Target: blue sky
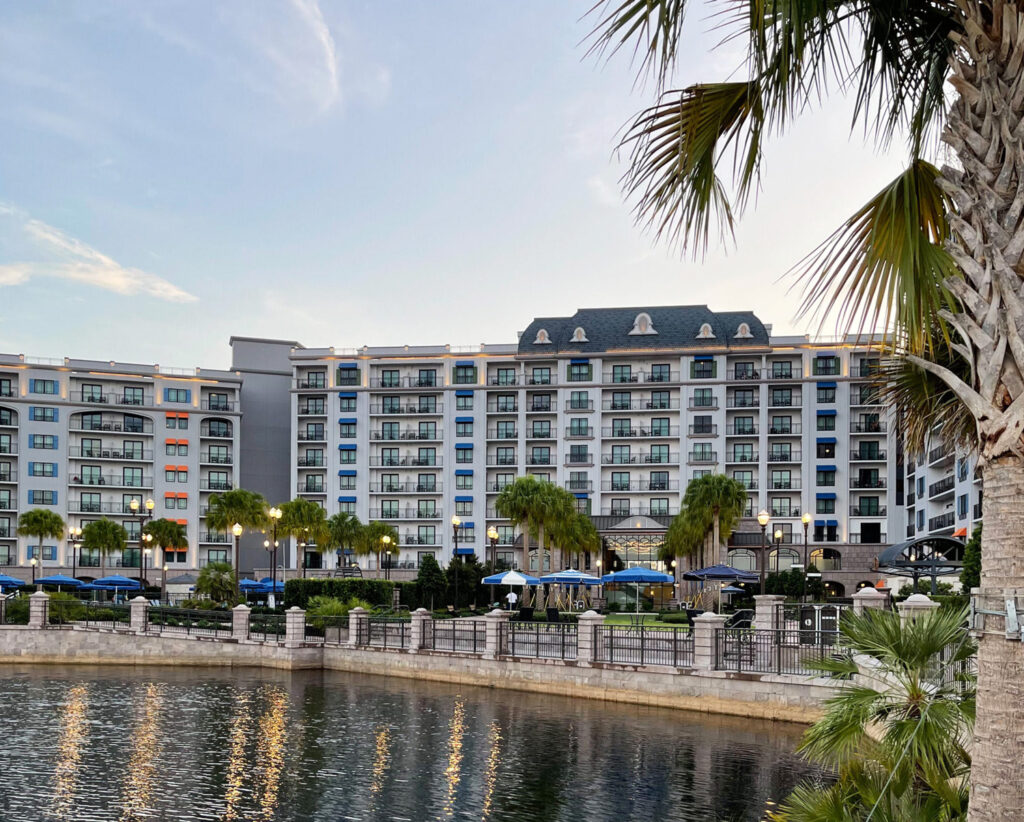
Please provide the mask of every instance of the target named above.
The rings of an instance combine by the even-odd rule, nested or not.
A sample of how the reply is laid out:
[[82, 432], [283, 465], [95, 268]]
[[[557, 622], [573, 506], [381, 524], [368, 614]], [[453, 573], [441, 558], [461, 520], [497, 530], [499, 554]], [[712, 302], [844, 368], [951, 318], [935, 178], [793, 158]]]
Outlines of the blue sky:
[[[796, 299], [780, 276], [894, 174], [901, 150], [884, 157], [848, 131], [849, 109], [841, 98], [803, 119], [789, 136], [768, 148], [762, 194], [731, 242], [697, 262], [656, 244], [635, 227], [616, 186], [622, 167], [613, 155], [616, 131], [652, 98], [622, 57], [605, 63], [584, 56], [588, 2], [333, 2], [329, 0], [242, 0], [223, 2], [7, 0], [0, 13], [0, 352], [226, 367], [230, 334], [291, 338], [313, 345], [512, 342], [534, 316], [568, 314], [578, 307], [703, 303], [717, 309], [752, 309], [781, 332], [809, 330], [794, 318]], [[708, 50], [716, 39], [697, 7], [675, 83], [726, 79], [739, 60], [734, 50]]]

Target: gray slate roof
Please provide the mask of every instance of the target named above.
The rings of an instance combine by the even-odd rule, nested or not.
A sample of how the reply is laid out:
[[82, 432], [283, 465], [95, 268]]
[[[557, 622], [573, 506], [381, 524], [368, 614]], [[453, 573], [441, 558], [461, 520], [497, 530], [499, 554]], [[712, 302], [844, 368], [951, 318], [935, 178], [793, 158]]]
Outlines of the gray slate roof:
[[[763, 347], [769, 344], [769, 334], [763, 323], [751, 312], [713, 312], [706, 305], [696, 306], [659, 306], [623, 308], [580, 309], [572, 317], [546, 317], [534, 319], [519, 338], [518, 353], [551, 356], [564, 353], [595, 354], [618, 349], [731, 348]], [[642, 312], [647, 313], [657, 334], [642, 335], [630, 334], [637, 316]], [[697, 338], [703, 323], [709, 323], [715, 336], [712, 340]], [[573, 333], [577, 327], [582, 327], [589, 342], [572, 342]], [[540, 329], [547, 330], [551, 344], [534, 344]], [[752, 337], [736, 338], [740, 323], [748, 324]]]

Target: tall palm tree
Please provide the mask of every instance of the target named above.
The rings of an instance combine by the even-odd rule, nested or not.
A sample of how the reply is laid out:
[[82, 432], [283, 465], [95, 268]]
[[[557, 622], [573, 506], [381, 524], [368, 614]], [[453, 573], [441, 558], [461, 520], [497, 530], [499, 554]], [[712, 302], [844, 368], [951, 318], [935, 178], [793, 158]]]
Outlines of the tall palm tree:
[[213, 562], [208, 564], [201, 569], [195, 585], [197, 593], [204, 595], [214, 602], [222, 602], [231, 600], [235, 595], [237, 584], [237, 578], [231, 565], [227, 563]]
[[[207, 528], [229, 535], [234, 524], [242, 526], [243, 531], [258, 531], [266, 528], [268, 504], [262, 494], [244, 489], [238, 488], [219, 494], [212, 494], [209, 499], [209, 505], [206, 517]], [[232, 564], [236, 581], [239, 577], [239, 569], [240, 559], [238, 550], [233, 542], [233, 560]]]
[[[1020, 86], [1024, 49], [1024, 3], [1016, 0], [812, 0], [723, 4], [723, 39], [746, 45], [746, 57], [731, 81], [668, 89], [682, 41], [685, 0], [611, 0], [598, 4], [591, 48], [604, 54], [621, 50], [639, 55], [643, 72], [653, 74], [660, 99], [629, 125], [621, 145], [630, 155], [623, 188], [634, 203], [636, 220], [662, 238], [694, 251], [705, 250], [715, 229], [728, 234], [758, 185], [763, 145], [829, 92], [842, 86], [853, 103], [853, 126], [867, 130], [884, 149], [895, 136], [907, 136], [907, 167], [795, 268], [805, 285], [804, 312], [835, 315], [846, 330], [883, 329], [895, 353], [945, 384], [970, 420], [985, 487], [981, 605], [996, 612], [1024, 585], [1024, 509], [1018, 504], [1024, 489], [1024, 256], [1024, 164], [1018, 144], [1024, 106]], [[970, 819], [975, 822], [1007, 818], [1024, 804], [1024, 785], [1006, 751], [1021, 749], [1024, 737], [1017, 706], [1024, 703], [1018, 646], [1002, 638], [1006, 619], [989, 613], [979, 652], [978, 714], [975, 732]], [[946, 144], [950, 161], [940, 169], [928, 160], [940, 156], [936, 137]], [[964, 368], [949, 367], [950, 358], [962, 360]]]
[[316, 546], [318, 552], [322, 554], [332, 549], [331, 540], [325, 512], [322, 506], [316, 502], [303, 498], [297, 498], [281, 504], [282, 515], [279, 524], [279, 533], [303, 542], [301, 564], [303, 578], [305, 577], [307, 565], [305, 545], [312, 544]]
[[581, 559], [583, 554], [592, 553], [601, 549], [601, 540], [597, 530], [589, 516], [573, 511], [571, 516], [566, 517], [555, 525], [551, 533], [552, 543], [558, 545], [563, 555], [568, 557], [570, 567], [574, 559], [578, 560], [577, 567], [582, 567]]
[[686, 532], [692, 536], [699, 536], [699, 560], [703, 566], [708, 558], [705, 554], [707, 538], [711, 537], [712, 564], [719, 560], [722, 546], [738, 523], [748, 502], [747, 489], [742, 483], [723, 474], [710, 474], [690, 481], [683, 496], [680, 515], [687, 524]]
[[[538, 533], [538, 546], [542, 552], [546, 533], [554, 536], [561, 530], [568, 528], [571, 532], [573, 520], [576, 516], [575, 505], [575, 497], [565, 489], [551, 483], [542, 481], [535, 511], [535, 517]], [[552, 538], [551, 542], [552, 570], [559, 570], [564, 566], [567, 553], [557, 539]]]
[[332, 542], [339, 548], [353, 550], [363, 526], [358, 517], [352, 514], [340, 512], [328, 518], [327, 523]]
[[42, 561], [43, 541], [48, 538], [55, 539], [61, 539], [64, 535], [65, 523], [61, 516], [55, 512], [47, 509], [37, 508], [25, 512], [18, 517], [17, 533], [22, 536], [36, 537], [39, 541], [38, 546], [38, 561]]
[[383, 537], [387, 536], [391, 541], [391, 545], [398, 545], [398, 531], [392, 524], [380, 521], [370, 521], [360, 528], [358, 532], [354, 549], [358, 555], [365, 556], [375, 554], [377, 558], [377, 565], [378, 569], [382, 568], [381, 555], [384, 549]]
[[188, 549], [187, 527], [173, 520], [162, 518], [148, 522], [143, 528], [143, 532], [152, 535], [154, 544], [162, 550], [165, 563], [167, 550]]
[[[528, 566], [530, 550], [530, 534], [535, 528], [533, 519], [538, 506], [538, 497], [542, 491], [540, 481], [531, 476], [518, 478], [501, 489], [495, 501], [495, 506], [498, 513], [509, 520], [513, 526], [521, 528], [523, 539], [523, 549], [524, 567]], [[541, 554], [540, 566], [543, 567]]]
[[111, 554], [122, 554], [127, 544], [128, 534], [127, 530], [119, 523], [105, 517], [85, 524], [82, 530], [82, 548], [91, 552], [96, 551], [101, 557], [101, 571], [102, 573], [104, 559]]
[[966, 667], [976, 650], [965, 629], [967, 611], [938, 610], [905, 622], [894, 612], [870, 609], [862, 615], [844, 615], [835, 654], [815, 667], [840, 679], [838, 694], [827, 701], [825, 715], [805, 733], [800, 751], [837, 774], [835, 781], [823, 786], [819, 783], [800, 786], [769, 818], [783, 822], [835, 822], [866, 819], [876, 803], [875, 819], [908, 820], [961, 820], [966, 818], [967, 780], [970, 768], [969, 743], [975, 708], [974, 678]]

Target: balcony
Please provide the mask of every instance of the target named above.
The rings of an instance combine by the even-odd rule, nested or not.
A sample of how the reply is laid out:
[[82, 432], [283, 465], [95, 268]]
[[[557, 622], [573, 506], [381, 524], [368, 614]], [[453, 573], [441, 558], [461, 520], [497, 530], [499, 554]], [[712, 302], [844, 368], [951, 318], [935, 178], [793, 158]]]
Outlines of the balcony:
[[98, 514], [98, 513], [111, 514], [117, 514], [129, 516], [138, 516], [131, 509], [129, 505], [122, 502], [99, 502], [76, 500], [72, 500], [69, 504], [69, 513]]
[[679, 436], [679, 426], [664, 426], [647, 428], [640, 424], [640, 426], [627, 428], [621, 427], [602, 428], [602, 438], [663, 438]]
[[687, 462], [690, 464], [714, 464], [718, 462], [718, 456], [716, 451], [710, 451], [705, 450], [701, 451], [692, 451], [687, 453]]
[[594, 411], [594, 403], [592, 400], [582, 401], [573, 401], [571, 400], [565, 403], [565, 412], [582, 413]]
[[851, 406], [880, 406], [882, 403], [880, 395], [877, 391], [862, 391], [858, 392], [851, 392]]
[[887, 516], [887, 508], [884, 506], [874, 506], [850, 506], [850, 515], [854, 517], [883, 517]]
[[688, 406], [689, 410], [716, 410], [719, 408], [717, 396], [690, 396], [688, 399]]
[[[208, 426], [202, 426], [200, 432], [200, 438], [232, 439], [232, 434], [230, 429], [222, 428], [212, 428]], [[303, 438], [300, 433], [299, 439]]]
[[518, 437], [518, 430], [514, 429], [491, 429], [487, 431], [487, 439], [492, 440], [516, 440]]
[[9, 499], [0, 499], [0, 510], [11, 511], [17, 510], [17, 501]]
[[859, 533], [851, 533], [848, 541], [852, 544], [884, 544], [888, 542], [887, 535], [883, 533], [878, 534], [876, 538], [872, 535], [863, 535]]
[[369, 456], [369, 467], [424, 467], [435, 468], [443, 466], [443, 456], [431, 456], [433, 457], [419, 456], [415, 457], [411, 456], [398, 457], [382, 456]]
[[769, 436], [799, 436], [802, 432], [802, 423], [796, 422], [789, 425], [769, 425], [767, 432]]
[[[534, 402], [526, 406], [526, 411], [529, 413], [555, 413], [552, 405], [549, 400], [548, 402]], [[592, 410], [592, 408], [588, 409], [582, 409], [585, 410]]]
[[741, 479], [734, 476], [731, 478], [735, 481], [740, 483], [745, 489], [749, 491], [758, 489], [758, 481], [755, 479]]
[[201, 409], [206, 411], [225, 412], [230, 412], [234, 411], [236, 407], [236, 403], [232, 401], [224, 399], [203, 399], [200, 404]]
[[527, 430], [526, 439], [543, 439], [541, 440], [555, 439], [554, 431], [550, 428], [532, 428]]
[[152, 406], [154, 402], [154, 395], [145, 393], [139, 394], [121, 394], [98, 392], [80, 391], [71, 393], [71, 401], [87, 404], [134, 406]]
[[792, 478], [788, 480], [774, 479], [769, 479], [766, 485], [767, 490], [772, 491], [798, 491], [801, 489], [800, 478]]
[[882, 489], [886, 488], [886, 479], [882, 477], [853, 477], [850, 482], [850, 487], [854, 489]]
[[955, 523], [955, 513], [951, 511], [928, 519], [928, 527], [930, 531], [940, 530], [954, 527]]
[[760, 379], [760, 371], [757, 369], [730, 369], [726, 371], [726, 377], [728, 380], [743, 381], [755, 381]]
[[371, 404], [369, 413], [372, 415], [410, 415], [437, 416], [443, 413], [443, 403], [439, 402], [434, 404], [391, 404], [387, 405], [379, 404]]
[[518, 461], [517, 456], [514, 454], [509, 456], [488, 455], [486, 459], [486, 464], [489, 466], [514, 466], [518, 465]]
[[911, 492], [906, 495], [906, 500], [905, 504], [908, 506], [913, 506], [916, 501], [916, 494], [913, 492]]
[[718, 437], [718, 424], [705, 424], [703, 425], [690, 425], [688, 428], [688, 435], [692, 437]]
[[760, 398], [757, 396], [750, 397], [743, 395], [732, 395], [727, 397], [727, 403], [726, 407], [729, 409], [755, 409], [760, 407]]
[[414, 507], [407, 507], [405, 508], [393, 508], [369, 509], [369, 516], [371, 520], [375, 519], [388, 520], [437, 520], [441, 519], [441, 512], [437, 509], [421, 509]]
[[859, 449], [852, 452], [850, 456], [850, 461], [886, 461], [887, 457], [887, 452], [883, 450], [873, 449]]
[[[640, 398], [642, 399], [610, 399], [602, 401], [602, 409], [614, 411], [656, 411], [679, 410], [679, 399], [671, 398], [654, 400]], [[710, 409], [717, 408], [717, 404], [697, 407]]]
[[499, 387], [513, 387], [524, 384], [524, 376], [521, 374], [505, 375], [491, 376], [487, 378], [487, 385]]
[[298, 416], [327, 416], [326, 405], [321, 403], [299, 405], [297, 411]]
[[223, 465], [229, 465], [233, 464], [233, 455], [227, 454], [204, 452], [200, 452], [200, 464]]
[[593, 438], [594, 434], [594, 429], [590, 426], [585, 426], [587, 427], [569, 428], [565, 429], [565, 439], [582, 439]]
[[638, 505], [630, 506], [615, 506], [603, 507], [600, 513], [605, 516], [613, 516], [625, 518], [636, 516], [673, 516], [678, 513], [678, 508], [669, 506], [659, 506], [651, 507]]
[[205, 478], [200, 479], [200, 490], [207, 491], [222, 492], [232, 490], [234, 486], [230, 480], [224, 480]]
[[409, 388], [424, 389], [437, 388], [438, 384], [436, 376], [423, 378], [407, 376], [395, 377], [390, 376], [386, 377], [372, 377], [370, 380], [370, 386], [375, 388], [390, 389]]
[[370, 441], [440, 441], [443, 437], [437, 430], [429, 431], [420, 431], [412, 429], [408, 429], [404, 431], [370, 431]]
[[513, 483], [510, 482], [496, 482], [492, 483], [487, 483], [486, 487], [487, 493], [499, 493], [507, 487]]
[[487, 405], [487, 413], [509, 414], [518, 412], [518, 403], [513, 401], [505, 401], [503, 402], [489, 402]]
[[547, 375], [539, 374], [529, 376], [526, 380], [526, 384], [529, 386], [546, 386], [557, 385], [557, 380], [553, 374]]
[[756, 463], [758, 460], [758, 452], [754, 451], [749, 452], [745, 451], [734, 451], [730, 452], [726, 451], [726, 463]]
[[299, 494], [326, 494], [325, 486], [321, 483], [303, 483], [299, 482], [296, 487], [296, 492]]
[[371, 483], [369, 489], [371, 493], [398, 493], [438, 494], [442, 492], [443, 487], [443, 483], [439, 482], [431, 484], [412, 481], [400, 482]]
[[872, 420], [868, 421], [851, 421], [850, 426], [851, 433], [860, 434], [872, 434], [883, 433], [887, 431], [887, 422], [884, 420]]
[[771, 517], [776, 518], [797, 518], [801, 516], [800, 508], [786, 507], [781, 507], [771, 506], [770, 511]]
[[554, 456], [550, 454], [531, 455], [527, 456], [527, 465], [550, 465], [554, 464]]
[[564, 464], [569, 467], [574, 466], [588, 466], [593, 465], [593, 455], [589, 450], [582, 453], [570, 453], [566, 455]]
[[928, 463], [931, 465], [942, 463], [951, 460], [954, 456], [953, 452], [944, 446], [940, 446], [930, 450], [928, 457]]
[[425, 546], [440, 547], [440, 539], [435, 536], [421, 536], [406, 534], [400, 537], [401, 543], [408, 546]]
[[982, 519], [982, 503], [980, 502], [973, 505], [972, 513], [972, 517], [974, 520], [978, 520]]
[[602, 376], [602, 382], [606, 384], [634, 384], [640, 382], [640, 376], [639, 372], [625, 371], [627, 372], [605, 372]]
[[225, 533], [209, 532], [202, 532], [199, 536], [200, 543], [209, 544], [229, 544], [230, 542], [229, 536]]
[[323, 468], [325, 465], [325, 461], [323, 457], [313, 457], [312, 458], [300, 457], [297, 460], [297, 466], [301, 468]]
[[593, 492], [594, 485], [591, 480], [579, 481], [570, 480], [565, 482], [565, 489], [571, 492], [588, 493]]
[[621, 464], [665, 464], [678, 463], [679, 454], [674, 453], [632, 454], [627, 455], [617, 454], [603, 454], [601, 458], [602, 464], [620, 465]]
[[778, 392], [768, 391], [768, 401], [767, 405], [769, 408], [792, 407], [798, 407], [802, 406], [802, 395], [798, 393], [789, 394], [785, 394]]
[[617, 492], [621, 493], [638, 492], [656, 492], [679, 491], [679, 480], [654, 481], [644, 480], [624, 482], [613, 480], [609, 481], [605, 480], [601, 484], [602, 492]]
[[756, 425], [739, 425], [731, 424], [726, 426], [726, 436], [757, 436], [759, 432], [759, 427]]
[[326, 378], [321, 375], [315, 375], [303, 379], [295, 380], [295, 388], [303, 390], [327, 390]]
[[149, 450], [133, 450], [72, 447], [68, 449], [68, 456], [73, 459], [107, 460], [130, 461], [153, 461], [153, 452]]
[[0, 483], [16, 483], [18, 479], [18, 472], [7, 469], [8, 470], [0, 470]]
[[929, 486], [928, 494], [930, 499], [949, 494], [953, 492], [955, 485], [955, 477], [951, 476], [942, 479], [937, 482], [933, 483]]
[[92, 474], [83, 476], [71, 476], [69, 484], [73, 486], [104, 486], [114, 488], [153, 488], [153, 476], [128, 476], [113, 474]]
[[69, 431], [110, 431], [143, 434], [153, 434], [153, 424], [151, 420], [134, 421], [126, 422], [122, 419], [117, 421], [105, 419], [99, 422], [94, 422], [88, 417], [80, 417], [70, 419], [69, 426]]
[[799, 462], [802, 458], [800, 449], [791, 449], [789, 450], [775, 450], [767, 452], [767, 461], [770, 463], [776, 463]]
[[[297, 433], [297, 440], [301, 442], [327, 442], [326, 430], [308, 430], [306, 431], [301, 431]], [[204, 436], [219, 436], [221, 435], [208, 434]]]
[[14, 386], [3, 384], [5, 385], [0, 385], [0, 397], [14, 397], [16, 393]]

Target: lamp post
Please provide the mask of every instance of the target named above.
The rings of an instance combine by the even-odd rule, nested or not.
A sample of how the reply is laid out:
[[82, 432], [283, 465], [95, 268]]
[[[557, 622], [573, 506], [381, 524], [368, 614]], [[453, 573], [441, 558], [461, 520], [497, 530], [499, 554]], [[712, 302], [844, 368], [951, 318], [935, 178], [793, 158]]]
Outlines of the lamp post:
[[[453, 530], [453, 554], [452, 565], [458, 563], [458, 544], [459, 528], [461, 524], [461, 519], [455, 514], [451, 519]], [[459, 572], [457, 568], [455, 570], [455, 609], [457, 615], [458, 609], [458, 605], [459, 593], [458, 589], [459, 577]]]
[[78, 548], [82, 540], [82, 529], [79, 527], [69, 527], [69, 540], [71, 547], [72, 569], [72, 577], [76, 577]]
[[277, 507], [271, 507], [268, 512], [271, 522], [272, 527], [271, 564], [271, 591], [268, 603], [272, 608], [276, 607], [276, 565], [278, 545], [277, 533], [278, 525], [283, 513], [281, 509]]
[[766, 510], [762, 510], [757, 516], [757, 521], [761, 529], [761, 546], [760, 569], [760, 594], [765, 595], [766, 579], [766, 528], [770, 521], [770, 516]]
[[809, 567], [808, 562], [808, 531], [811, 520], [811, 516], [809, 512], [805, 512], [801, 520], [803, 525], [804, 535], [803, 567], [804, 575], [802, 597], [803, 602], [806, 598], [807, 576], [807, 571]]
[[231, 527], [231, 531], [234, 537], [234, 564], [235, 597], [236, 603], [239, 599], [239, 564], [240, 542], [240, 537], [243, 531], [243, 526], [236, 522]]
[[33, 556], [29, 561], [31, 567], [32, 581], [32, 585], [35, 586], [36, 574], [36, 569], [38, 562], [37, 558]]
[[155, 504], [152, 498], [147, 498], [143, 506], [138, 498], [133, 498], [130, 502], [129, 507], [133, 515], [137, 518], [139, 526], [139, 537], [138, 541], [139, 555], [140, 584], [142, 580], [142, 565], [143, 531], [146, 520], [152, 517]]
[[152, 552], [151, 545], [153, 539], [152, 535], [147, 533], [141, 536], [141, 542], [146, 546], [141, 550], [140, 583], [144, 591], [146, 586], [145, 580], [146, 564]]
[[390, 580], [391, 560], [391, 554], [390, 550], [391, 538], [388, 534], [384, 534], [381, 539], [383, 546], [383, 551], [385, 558], [385, 580]]
[[[493, 525], [488, 528], [486, 533], [488, 538], [491, 550], [491, 574], [497, 573], [496, 562], [496, 551], [499, 535], [495, 527]], [[490, 599], [493, 604], [495, 593], [495, 587], [492, 583], [490, 587]]]
[[[602, 581], [602, 570], [603, 560], [599, 558], [596, 561], [596, 567], [598, 579]], [[598, 598], [603, 600], [603, 581], [598, 583]]]
[[777, 573], [781, 572], [780, 558], [781, 560], [780, 552], [782, 540], [784, 535], [781, 528], [777, 528], [774, 533], [774, 539], [776, 547], [776, 569]]
[[167, 576], [168, 566], [166, 562], [162, 565], [161, 572], [161, 601], [167, 604], [168, 600], [166, 587], [167, 585]]

